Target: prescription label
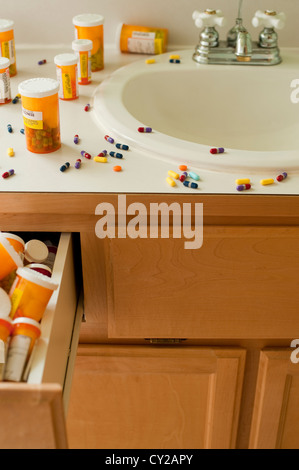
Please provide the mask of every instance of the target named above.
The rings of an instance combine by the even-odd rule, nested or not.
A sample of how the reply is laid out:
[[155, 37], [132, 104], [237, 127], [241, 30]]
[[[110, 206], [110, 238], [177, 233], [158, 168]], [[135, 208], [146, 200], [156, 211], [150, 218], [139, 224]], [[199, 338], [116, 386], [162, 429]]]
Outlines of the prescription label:
[[155, 32], [149, 32], [133, 31], [132, 33], [132, 37], [128, 38], [128, 51], [132, 53], [136, 53], [155, 54], [155, 39], [156, 35]]
[[30, 128], [35, 129], [43, 129], [43, 113], [39, 111], [33, 111], [22, 108], [22, 110], [24, 125]]
[[17, 288], [14, 288], [11, 298], [11, 304], [12, 306], [10, 316], [13, 318], [17, 311], [19, 305], [21, 301], [23, 295], [23, 291]]
[[29, 350], [31, 342], [31, 338], [27, 336], [23, 335], [16, 335], [11, 338], [9, 346], [6, 365], [5, 370], [4, 379], [14, 381], [21, 381]]
[[10, 59], [10, 64], [14, 64], [15, 62], [15, 49], [14, 40], [12, 39], [13, 40], [5, 41], [1, 42], [0, 54], [2, 57], [6, 57]]
[[10, 84], [10, 77], [8, 72], [2, 72], [4, 73], [0, 73], [0, 103], [5, 103], [6, 101], [11, 99]]

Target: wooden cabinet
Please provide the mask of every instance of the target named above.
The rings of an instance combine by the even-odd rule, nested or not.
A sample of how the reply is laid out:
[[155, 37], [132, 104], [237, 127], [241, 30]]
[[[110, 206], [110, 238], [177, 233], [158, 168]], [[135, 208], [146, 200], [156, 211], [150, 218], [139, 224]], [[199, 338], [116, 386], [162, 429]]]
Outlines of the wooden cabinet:
[[59, 285], [58, 289], [53, 293], [41, 322], [41, 336], [34, 351], [28, 372], [27, 383], [0, 382], [0, 449], [67, 448], [67, 440], [65, 422], [65, 414], [67, 409], [74, 362], [79, 338], [79, 330], [83, 311], [81, 303], [78, 303], [79, 291], [76, 283], [74, 253], [71, 234], [63, 233], [61, 235], [52, 275], [53, 281]]
[[69, 446], [74, 448], [133, 449], [139, 448], [152, 449], [170, 448], [175, 449], [198, 448], [235, 448], [245, 360], [245, 351], [238, 348], [207, 348], [176, 346], [133, 346], [81, 345], [78, 350], [67, 422], [69, 433]]

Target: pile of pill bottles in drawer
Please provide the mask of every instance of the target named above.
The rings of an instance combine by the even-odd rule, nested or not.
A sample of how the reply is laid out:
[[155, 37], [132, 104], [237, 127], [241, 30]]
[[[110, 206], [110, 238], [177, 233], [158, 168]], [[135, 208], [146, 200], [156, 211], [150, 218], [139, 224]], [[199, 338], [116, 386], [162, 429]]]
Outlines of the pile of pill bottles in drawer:
[[58, 244], [57, 237], [52, 236], [52, 240], [43, 240], [27, 236], [27, 242], [18, 234], [0, 232], [0, 381], [20, 382], [25, 381], [27, 365], [41, 334], [41, 327], [40, 323], [49, 301], [54, 291], [59, 287], [52, 281], [51, 276]]

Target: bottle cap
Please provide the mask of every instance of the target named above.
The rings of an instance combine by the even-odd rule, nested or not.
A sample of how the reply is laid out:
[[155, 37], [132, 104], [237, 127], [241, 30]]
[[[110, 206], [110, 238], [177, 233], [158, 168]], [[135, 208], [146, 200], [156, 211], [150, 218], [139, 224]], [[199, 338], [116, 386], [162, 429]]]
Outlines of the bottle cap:
[[63, 53], [65, 54], [60, 54], [55, 56], [54, 59], [54, 63], [59, 66], [67, 66], [74, 65], [78, 63], [78, 59], [76, 55], [71, 53]]
[[93, 42], [91, 40], [87, 39], [77, 39], [72, 41], [72, 49], [76, 51], [87, 51], [91, 50], [93, 46]]
[[90, 14], [92, 13], [88, 14], [81, 14], [74, 17], [72, 21], [75, 26], [87, 27], [91, 27], [98, 26], [104, 24], [104, 18], [102, 15], [94, 14]]
[[48, 256], [48, 249], [46, 245], [41, 241], [39, 240], [33, 239], [31, 240], [25, 244], [25, 257], [26, 261], [31, 262], [35, 262], [40, 263], [46, 260]]
[[18, 89], [20, 94], [27, 97], [36, 98], [40, 98], [50, 96], [55, 94], [59, 92], [60, 85], [58, 81], [50, 78], [33, 78], [24, 81], [20, 83]]

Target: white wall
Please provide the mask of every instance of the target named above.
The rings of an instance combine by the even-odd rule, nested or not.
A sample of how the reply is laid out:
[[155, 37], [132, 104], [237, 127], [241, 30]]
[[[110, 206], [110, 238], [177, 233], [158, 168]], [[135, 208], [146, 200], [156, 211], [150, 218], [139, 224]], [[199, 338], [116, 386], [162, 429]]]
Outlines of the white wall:
[[[228, 29], [232, 26], [237, 15], [238, 0], [82, 0], [26, 0], [12, 0], [5, 2], [1, 2], [1, 17], [15, 20], [15, 34], [16, 44], [69, 44], [73, 39], [74, 35], [72, 21], [74, 15], [82, 13], [99, 13], [105, 17], [105, 44], [114, 43], [116, 27], [121, 22], [159, 27], [165, 27], [169, 29], [169, 44], [174, 45], [196, 45], [200, 31], [194, 25], [191, 15], [194, 10], [203, 10], [207, 8], [221, 9], [228, 20], [227, 28], [219, 29], [220, 37], [224, 38]], [[299, 0], [243, 0], [243, 13], [244, 23], [255, 40], [259, 32], [251, 26], [251, 19], [257, 9], [274, 9], [278, 12], [283, 11], [287, 14], [287, 25], [279, 34], [281, 46], [299, 46]]]

